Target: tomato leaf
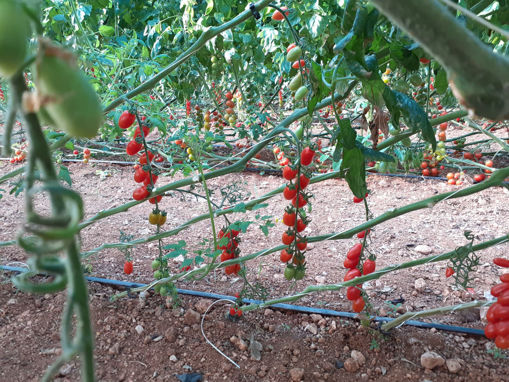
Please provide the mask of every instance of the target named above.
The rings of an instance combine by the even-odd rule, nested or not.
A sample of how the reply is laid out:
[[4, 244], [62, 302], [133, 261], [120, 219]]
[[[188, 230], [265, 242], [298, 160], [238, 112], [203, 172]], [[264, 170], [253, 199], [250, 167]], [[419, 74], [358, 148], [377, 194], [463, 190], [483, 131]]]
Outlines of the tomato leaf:
[[391, 121], [394, 127], [399, 127], [399, 122], [400, 116], [401, 114], [398, 106], [396, 97], [393, 91], [387, 86], [385, 86], [385, 87], [382, 94], [385, 104], [389, 111], [391, 115]]
[[307, 105], [309, 115], [312, 116], [315, 108], [316, 104], [329, 94], [330, 91], [323, 81], [322, 78], [321, 66], [312, 61], [311, 63], [312, 67], [310, 74], [310, 80], [312, 88], [313, 93], [313, 97], [308, 101], [308, 107]]
[[365, 169], [365, 158], [360, 148], [356, 147], [352, 149], [345, 149], [343, 155], [343, 160], [341, 166], [341, 175], [345, 177], [350, 189], [354, 195], [360, 198], [364, 198], [367, 189], [365, 177], [366, 176]]
[[444, 94], [446, 91], [448, 87], [447, 75], [446, 71], [442, 68], [443, 69], [440, 69], [435, 77], [434, 86], [438, 94]]
[[69, 186], [72, 186], [72, 181], [68, 168], [62, 165], [61, 165], [59, 169], [58, 179], [65, 181]]
[[413, 131], [421, 131], [423, 137], [427, 142], [431, 143], [433, 151], [436, 149], [436, 140], [434, 131], [428, 119], [426, 114], [419, 104], [405, 94], [395, 91], [394, 92], [398, 105], [407, 124]]
[[377, 151], [370, 148], [364, 146], [359, 142], [357, 142], [357, 147], [361, 150], [363, 155], [365, 159], [374, 161], [391, 162], [395, 162], [395, 158], [392, 156], [383, 152]]
[[390, 54], [391, 58], [392, 58], [406, 69], [409, 71], [415, 71], [419, 69], [419, 59], [412, 51], [405, 47], [396, 43], [394, 43], [389, 46]]

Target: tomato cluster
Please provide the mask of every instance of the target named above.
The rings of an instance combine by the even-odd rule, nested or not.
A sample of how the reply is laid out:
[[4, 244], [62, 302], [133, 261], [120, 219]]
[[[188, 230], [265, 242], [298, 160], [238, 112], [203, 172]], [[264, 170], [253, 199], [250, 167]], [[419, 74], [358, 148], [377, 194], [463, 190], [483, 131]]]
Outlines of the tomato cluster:
[[[505, 273], [500, 276], [501, 283], [498, 284], [492, 287], [491, 292], [492, 296], [497, 298], [497, 300], [489, 309], [486, 316], [487, 321], [489, 322], [484, 331], [487, 338], [491, 339], [495, 339], [495, 345], [501, 349], [509, 349], [509, 273]], [[499, 266], [506, 268], [509, 268], [509, 259], [501, 258], [495, 258], [494, 263]]]
[[[167, 261], [164, 257], [160, 259], [156, 259], [152, 261], [151, 267], [154, 272], [153, 275], [155, 280], [159, 280], [163, 278], [169, 277], [169, 274], [167, 266]], [[160, 283], [155, 285], [154, 289], [156, 293], [158, 293], [162, 296], [167, 296], [170, 292], [174, 285], [170, 283]], [[190, 270], [190, 265], [189, 268]]]
[[[223, 250], [220, 257], [221, 262], [233, 259], [238, 258], [240, 254], [240, 249], [238, 248], [240, 240], [238, 237], [240, 231], [235, 230], [227, 228], [219, 230], [218, 236], [219, 240], [218, 248]], [[240, 264], [234, 264], [225, 267], [225, 273], [228, 275], [233, 274], [237, 275], [241, 268]]]
[[[360, 265], [364, 250], [364, 244], [366, 241], [366, 236], [370, 234], [370, 229], [357, 233], [357, 238], [363, 240], [363, 243], [357, 243], [350, 248], [344, 261], [343, 266], [348, 270], [344, 277], [344, 281], [348, 281], [353, 279], [362, 275], [367, 275], [375, 271], [376, 267], [375, 258], [371, 256], [363, 261], [362, 266]], [[352, 310], [357, 313], [359, 313], [364, 309], [365, 305], [364, 297], [362, 295], [362, 284], [348, 287], [346, 294], [348, 300], [352, 302]], [[358, 203], [363, 202], [364, 198], [353, 197], [353, 202]], [[367, 197], [368, 193], [364, 196]]]
[[0, 99], [1, 101], [5, 101], [5, 96], [1, 86], [0, 87]]
[[280, 160], [280, 164], [284, 165], [283, 172], [283, 177], [289, 182], [283, 192], [283, 197], [287, 200], [291, 201], [291, 206], [286, 207], [283, 217], [283, 225], [289, 226], [282, 236], [282, 242], [289, 247], [282, 250], [280, 254], [280, 260], [287, 264], [284, 274], [285, 278], [289, 280], [300, 280], [304, 277], [305, 271], [305, 252], [307, 248], [307, 240], [306, 236], [302, 234], [309, 222], [302, 207], [306, 206], [311, 195], [303, 191], [311, 181], [303, 171], [303, 166], [308, 166], [312, 163], [315, 152], [312, 148], [308, 146], [302, 150], [300, 160], [295, 166], [289, 165], [289, 159], [283, 156]]
[[10, 162], [11, 164], [24, 162], [23, 161], [26, 159], [26, 154], [27, 148], [26, 144], [23, 144], [22, 146], [14, 151], [15, 156], [14, 156], [10, 158]]

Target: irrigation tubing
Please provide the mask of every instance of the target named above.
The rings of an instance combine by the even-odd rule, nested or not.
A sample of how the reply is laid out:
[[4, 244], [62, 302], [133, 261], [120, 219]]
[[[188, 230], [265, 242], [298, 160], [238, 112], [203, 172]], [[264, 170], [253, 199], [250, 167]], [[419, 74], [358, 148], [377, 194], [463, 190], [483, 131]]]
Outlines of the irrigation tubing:
[[[356, 313], [336, 311], [328, 309], [316, 308], [291, 304], [278, 303], [270, 306], [274, 308], [309, 314], [317, 314], [336, 317], [356, 319], [357, 315]], [[484, 330], [435, 323], [431, 323], [415, 320], [404, 321], [404, 325], [430, 329], [434, 328], [438, 330], [474, 335], [484, 336]], [[132, 288], [145, 287], [147, 284], [117, 280], [95, 277], [86, 276], [86, 281], [109, 285], [120, 286], [129, 290]], [[222, 299], [236, 301], [236, 297], [225, 295], [177, 288], [178, 294], [217, 300]], [[20, 273], [27, 272], [26, 268], [7, 266], [0, 265], [0, 270]], [[376, 316], [371, 318], [376, 322], [381, 323], [393, 321], [395, 319], [388, 317], [384, 317]], [[242, 299], [242, 303], [247, 304], [259, 304], [263, 301], [251, 299]]]

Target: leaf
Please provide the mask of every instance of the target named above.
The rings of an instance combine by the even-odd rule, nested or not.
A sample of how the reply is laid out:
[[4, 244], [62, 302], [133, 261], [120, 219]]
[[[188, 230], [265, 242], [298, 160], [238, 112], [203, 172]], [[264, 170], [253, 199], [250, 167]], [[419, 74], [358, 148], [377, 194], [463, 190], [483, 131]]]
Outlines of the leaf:
[[103, 25], [99, 27], [99, 33], [104, 37], [111, 37], [115, 35], [115, 31], [114, 27]]
[[436, 140], [434, 132], [425, 112], [420, 106], [419, 104], [405, 94], [395, 91], [394, 92], [396, 98], [398, 107], [399, 107], [408, 126], [414, 131], [421, 131], [423, 137], [427, 142], [431, 143], [433, 151], [436, 149]]
[[363, 81], [361, 90], [363, 97], [367, 99], [370, 103], [376, 106], [381, 107], [385, 102], [383, 95], [386, 87], [385, 83], [379, 78], [376, 78], [372, 80]]
[[416, 54], [409, 49], [400, 45], [397, 43], [393, 43], [389, 46], [390, 54], [391, 58], [392, 58], [406, 69], [411, 72], [411, 71], [415, 71], [419, 69], [419, 59]]
[[394, 127], [399, 127], [399, 121], [401, 113], [397, 104], [397, 100], [395, 95], [391, 89], [387, 86], [386, 85], [382, 94], [385, 104], [391, 115], [391, 121]]
[[235, 206], [233, 209], [234, 212], [247, 212], [245, 203], [241, 202], [236, 205]]
[[186, 246], [186, 242], [183, 240], [181, 240], [177, 243], [175, 243], [169, 244], [163, 247], [163, 249], [168, 250], [182, 248]]
[[254, 205], [251, 209], [251, 211], [255, 211], [259, 209], [268, 207], [268, 204], [266, 203], [261, 203]]
[[447, 73], [446, 72], [443, 68], [441, 68], [435, 77], [434, 86], [438, 94], [444, 94], [446, 91], [448, 87]]
[[361, 143], [357, 142], [357, 147], [361, 150], [363, 155], [365, 159], [374, 161], [389, 162], [395, 162], [395, 158], [390, 155], [364, 146]]
[[343, 160], [341, 166], [341, 173], [345, 178], [351, 191], [356, 197], [363, 198], [367, 192], [365, 166], [365, 159], [360, 148], [356, 147], [355, 148], [344, 151]]
[[261, 225], [259, 226], [261, 230], [264, 234], [266, 236], [268, 236], [269, 232], [268, 227], [265, 225]]
[[69, 186], [72, 186], [72, 181], [68, 168], [62, 165], [61, 164], [59, 171], [58, 178], [66, 182]]
[[330, 91], [327, 86], [323, 83], [322, 78], [321, 66], [316, 63], [312, 60], [312, 70], [310, 73], [310, 80], [312, 88], [312, 92], [313, 96], [308, 102], [308, 112], [311, 117], [313, 113], [316, 105], [316, 104], [328, 95]]
[[184, 256], [187, 254], [187, 250], [183, 249], [177, 249], [175, 250], [170, 252], [163, 256], [163, 259], [174, 258], [175, 258], [181, 255]]
[[343, 118], [345, 119], [340, 119], [339, 124], [338, 137], [337, 135], [338, 142], [341, 142], [341, 146], [347, 149], [353, 149], [356, 145], [356, 137], [357, 135], [355, 131], [351, 126], [351, 123], [349, 119]]

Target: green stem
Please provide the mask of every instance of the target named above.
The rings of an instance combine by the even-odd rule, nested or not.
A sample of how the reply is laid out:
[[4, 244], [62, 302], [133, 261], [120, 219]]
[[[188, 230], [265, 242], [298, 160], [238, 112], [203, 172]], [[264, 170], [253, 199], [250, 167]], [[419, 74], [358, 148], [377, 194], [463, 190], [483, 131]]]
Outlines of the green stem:
[[491, 305], [491, 303], [486, 301], [472, 301], [472, 302], [450, 306], [440, 307], [422, 311], [418, 312], [408, 312], [398, 317], [397, 318], [382, 325], [381, 329], [384, 331], [388, 331], [393, 328], [397, 327], [401, 325], [408, 320], [436, 315], [441, 315], [453, 312], [474, 308], [482, 306]]

